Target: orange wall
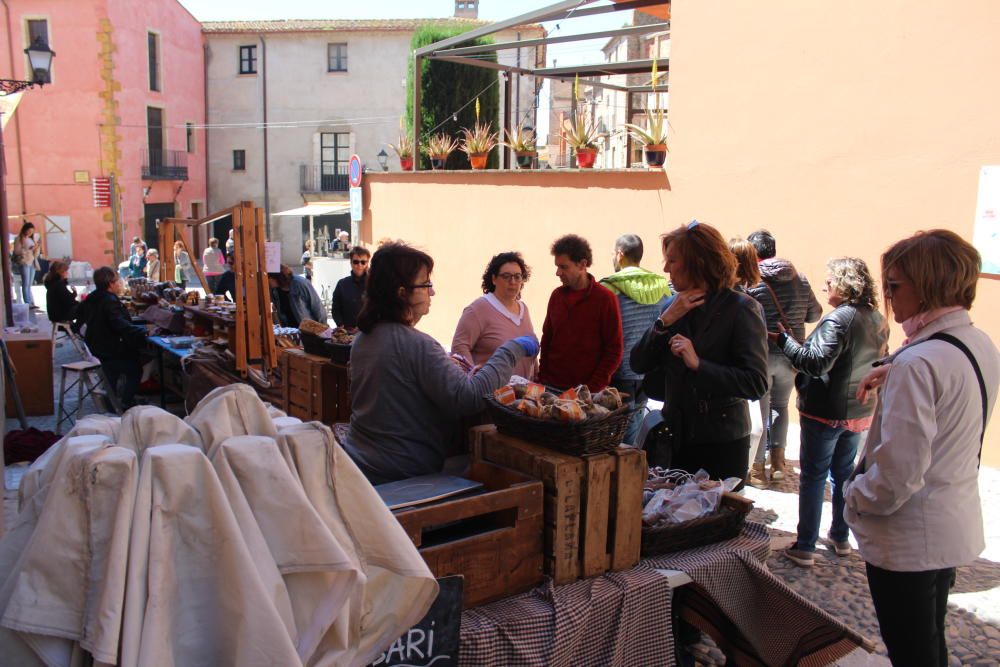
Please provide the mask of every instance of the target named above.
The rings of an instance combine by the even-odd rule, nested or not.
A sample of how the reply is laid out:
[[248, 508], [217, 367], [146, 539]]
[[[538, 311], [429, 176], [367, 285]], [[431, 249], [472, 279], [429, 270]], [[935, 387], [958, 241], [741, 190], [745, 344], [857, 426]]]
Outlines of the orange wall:
[[[672, 18], [669, 188], [661, 172], [525, 172], [381, 174], [366, 177], [364, 238], [399, 237], [425, 247], [438, 262], [434, 278], [438, 293], [430, 315], [420, 326], [447, 345], [462, 307], [477, 296], [480, 275], [491, 254], [511, 248], [520, 249], [536, 272], [524, 291], [536, 328], [540, 330], [548, 295], [558, 283], [547, 247], [561, 233], [576, 232], [588, 238], [595, 249], [595, 276], [610, 273], [612, 241], [621, 233], [638, 233], [646, 243], [646, 268], [660, 269], [656, 238], [665, 230], [696, 217], [719, 227], [726, 236], [743, 235], [764, 226], [777, 236], [779, 256], [790, 258], [820, 288], [829, 257], [845, 255], [864, 257], [878, 277], [878, 256], [889, 244], [920, 229], [947, 227], [971, 239], [979, 167], [1000, 162], [999, 89], [993, 63], [1000, 63], [1000, 43], [993, 34], [1000, 23], [1000, 2], [979, 0], [944, 5], [927, 0], [837, 4], [706, 0], [676, 4]], [[973, 318], [978, 325], [1000, 341], [1000, 281], [982, 279]], [[1000, 429], [995, 420], [987, 434], [983, 461], [1000, 467]], [[894, 325], [891, 344], [898, 345], [903, 335]]]

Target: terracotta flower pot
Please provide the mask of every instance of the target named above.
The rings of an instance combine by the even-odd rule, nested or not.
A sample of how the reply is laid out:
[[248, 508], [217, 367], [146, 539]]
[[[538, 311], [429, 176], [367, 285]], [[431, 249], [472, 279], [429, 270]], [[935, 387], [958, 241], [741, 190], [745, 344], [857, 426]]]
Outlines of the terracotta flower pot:
[[593, 168], [597, 153], [597, 150], [592, 148], [578, 148], [575, 153], [577, 162], [579, 168], [584, 169]]
[[469, 160], [473, 170], [480, 170], [485, 169], [488, 157], [488, 153], [476, 153], [469, 155]]
[[431, 166], [433, 170], [439, 170], [444, 169], [448, 156], [446, 155], [431, 155], [430, 160]]
[[534, 160], [537, 155], [537, 151], [516, 151], [515, 153], [517, 165], [519, 169], [532, 169], [534, 165]]
[[410, 171], [413, 169], [414, 161], [413, 157], [400, 157], [400, 166], [403, 171]]
[[664, 164], [667, 152], [667, 146], [664, 144], [649, 144], [644, 146], [644, 152], [647, 165], [650, 168], [662, 168]]

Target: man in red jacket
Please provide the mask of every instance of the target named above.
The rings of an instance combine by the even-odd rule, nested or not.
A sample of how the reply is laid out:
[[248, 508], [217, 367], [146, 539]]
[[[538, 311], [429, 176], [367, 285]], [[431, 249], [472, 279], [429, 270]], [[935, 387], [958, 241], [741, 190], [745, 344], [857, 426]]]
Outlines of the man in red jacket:
[[623, 354], [623, 337], [621, 317], [616, 296], [609, 290], [598, 283], [588, 271], [592, 263], [592, 252], [588, 242], [580, 236], [570, 234], [557, 239], [553, 244], [551, 250], [562, 286], [554, 290], [551, 294], [543, 327], [539, 382], [564, 389], [585, 383], [592, 392], [608, 387], [612, 375], [619, 365]]

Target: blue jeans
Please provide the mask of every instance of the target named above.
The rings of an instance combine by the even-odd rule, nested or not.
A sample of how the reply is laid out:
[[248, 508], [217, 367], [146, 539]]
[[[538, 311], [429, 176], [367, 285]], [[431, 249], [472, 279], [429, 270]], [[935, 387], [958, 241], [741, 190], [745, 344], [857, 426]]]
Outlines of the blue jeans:
[[35, 268], [33, 264], [25, 265], [18, 266], [22, 282], [22, 303], [29, 305], [34, 305], [31, 289], [35, 274]]
[[842, 488], [853, 472], [855, 459], [862, 434], [844, 429], [831, 427], [803, 416], [800, 420], [801, 437], [800, 444], [800, 464], [799, 517], [795, 549], [811, 552], [816, 550], [825, 488], [828, 478], [832, 477], [833, 485], [832, 499], [833, 513], [830, 537], [837, 541], [846, 541], [850, 532], [843, 516], [845, 506]]
[[648, 398], [642, 390], [642, 380], [613, 379], [611, 384], [621, 392], [630, 394], [625, 403], [631, 408], [641, 408], [629, 419], [623, 439], [623, 443], [634, 445], [644, 416]]

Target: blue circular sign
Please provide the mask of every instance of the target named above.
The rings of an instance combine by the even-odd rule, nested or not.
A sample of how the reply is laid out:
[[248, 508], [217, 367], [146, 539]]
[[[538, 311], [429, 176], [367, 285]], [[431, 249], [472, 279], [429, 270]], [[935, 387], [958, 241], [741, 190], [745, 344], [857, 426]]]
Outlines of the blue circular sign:
[[349, 175], [350, 185], [353, 187], [359, 187], [362, 179], [362, 171], [360, 157], [355, 154], [350, 157], [349, 166]]

